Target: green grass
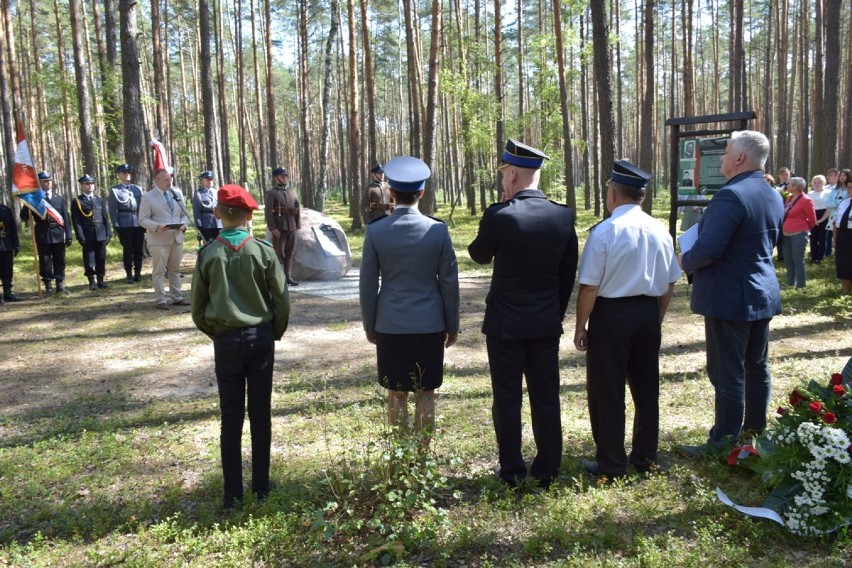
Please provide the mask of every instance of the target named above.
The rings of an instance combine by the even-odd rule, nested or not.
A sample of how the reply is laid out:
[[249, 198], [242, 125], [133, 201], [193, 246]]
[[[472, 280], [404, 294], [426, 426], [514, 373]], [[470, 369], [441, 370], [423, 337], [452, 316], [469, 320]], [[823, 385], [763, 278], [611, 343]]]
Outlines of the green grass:
[[[585, 366], [566, 335], [560, 354], [564, 451], [560, 481], [548, 492], [506, 490], [493, 476], [497, 450], [490, 416], [491, 390], [480, 327], [490, 268], [473, 264], [465, 250], [476, 231], [478, 219], [457, 208], [451, 232], [463, 274], [462, 331], [459, 344], [448, 351], [444, 386], [438, 391], [438, 431], [426, 460], [416, 459], [411, 441], [391, 442], [384, 424], [384, 400], [374, 381], [375, 366], [357, 319], [357, 302], [329, 302], [294, 293], [292, 326], [277, 350], [273, 408], [272, 477], [279, 486], [262, 505], [250, 498], [230, 515], [221, 509], [218, 408], [209, 341], [194, 329], [187, 312], [155, 313], [149, 288], [116, 284], [103, 292], [84, 292], [78, 246], [69, 249], [69, 282], [76, 288], [70, 298], [0, 307], [3, 349], [0, 383], [0, 517], [0, 566], [341, 566], [394, 564], [400, 566], [843, 566], [852, 559], [846, 532], [822, 539], [798, 539], [773, 523], [748, 519], [715, 499], [717, 485], [740, 503], [759, 504], [763, 496], [759, 483], [747, 472], [732, 469], [715, 459], [687, 460], [675, 452], [678, 444], [701, 443], [712, 420], [712, 390], [705, 375], [702, 320], [689, 312], [686, 282], [680, 282], [663, 330], [661, 402], [661, 453], [672, 465], [668, 472], [601, 487], [584, 475], [579, 461], [594, 451], [585, 403]], [[809, 268], [807, 290], [784, 289], [784, 313], [773, 321], [770, 354], [774, 378], [773, 409], [800, 380], [825, 379], [852, 355], [852, 299], [841, 296], [830, 264]], [[27, 244], [16, 262], [16, 290], [31, 294], [35, 286], [27, 280]], [[116, 242], [110, 245], [109, 279], [123, 276]], [[581, 210], [577, 224], [582, 243], [596, 218]], [[524, 454], [530, 459], [534, 452], [525, 402]], [[348, 235], [357, 265], [364, 231]], [[329, 212], [348, 230], [344, 207], [330, 202]], [[327, 332], [347, 337], [331, 346], [320, 343]], [[312, 345], [320, 352], [305, 357], [300, 351]], [[573, 328], [573, 308], [565, 320], [566, 331]], [[243, 445], [250, 446], [247, 425]]]

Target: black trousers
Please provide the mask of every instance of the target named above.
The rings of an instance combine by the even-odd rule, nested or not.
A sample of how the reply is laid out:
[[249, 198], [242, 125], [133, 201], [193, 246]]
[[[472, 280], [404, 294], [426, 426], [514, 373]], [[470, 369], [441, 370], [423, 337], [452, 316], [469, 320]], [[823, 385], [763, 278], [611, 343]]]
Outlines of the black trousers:
[[257, 493], [268, 493], [271, 437], [271, 400], [274, 359], [274, 333], [271, 326], [260, 326], [234, 329], [217, 334], [214, 341], [215, 370], [217, 378], [221, 413], [221, 432], [220, 443], [225, 497], [241, 498], [243, 494], [242, 475], [241, 440], [246, 407], [246, 392], [248, 396], [248, 410], [251, 434], [252, 456], [252, 490]]
[[548, 482], [558, 475], [562, 454], [562, 437], [559, 392], [560, 383], [558, 362], [559, 336], [536, 339], [518, 340], [508, 340], [488, 335], [486, 341], [493, 392], [492, 414], [499, 453], [500, 478], [510, 483], [518, 482], [528, 474], [521, 450], [521, 434], [522, 380], [525, 376], [530, 401], [532, 426], [537, 452], [529, 473], [540, 482]]
[[142, 227], [126, 227], [114, 229], [118, 234], [119, 239], [123, 249], [123, 264], [127, 275], [130, 276], [135, 272], [140, 274], [143, 260], [145, 229]]
[[106, 241], [87, 241], [82, 245], [83, 253], [82, 257], [85, 276], [90, 277], [97, 276], [99, 281], [103, 281], [105, 274], [106, 246]]
[[600, 474], [621, 475], [626, 474], [627, 458], [624, 445], [625, 431], [625, 383], [629, 386], [635, 409], [632, 446], [629, 462], [641, 471], [646, 471], [657, 456], [659, 428], [659, 351], [661, 340], [658, 300], [648, 295], [614, 299], [598, 297], [589, 319], [588, 348], [586, 355], [588, 404], [593, 437], [597, 447], [596, 457]]
[[2, 282], [3, 292], [7, 294], [11, 293], [13, 276], [13, 261], [14, 255], [13, 251], [0, 251], [0, 282]]
[[40, 274], [43, 281], [47, 283], [54, 279], [60, 282], [64, 282], [66, 259], [66, 247], [63, 241], [59, 243], [37, 243], [40, 268]]
[[222, 229], [216, 228], [205, 228], [199, 227], [198, 230], [204, 242], [208, 242], [217, 238], [221, 230]]

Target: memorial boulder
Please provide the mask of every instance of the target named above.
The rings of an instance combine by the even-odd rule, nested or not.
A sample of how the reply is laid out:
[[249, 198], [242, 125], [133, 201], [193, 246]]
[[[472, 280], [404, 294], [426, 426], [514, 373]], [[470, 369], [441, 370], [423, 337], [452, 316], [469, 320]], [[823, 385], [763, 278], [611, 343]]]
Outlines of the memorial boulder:
[[332, 218], [322, 213], [309, 209], [301, 208], [301, 228], [296, 234], [295, 250], [291, 276], [298, 281], [318, 280], [323, 281], [340, 279], [347, 274], [352, 265], [351, 253], [347, 237], [340, 225]]

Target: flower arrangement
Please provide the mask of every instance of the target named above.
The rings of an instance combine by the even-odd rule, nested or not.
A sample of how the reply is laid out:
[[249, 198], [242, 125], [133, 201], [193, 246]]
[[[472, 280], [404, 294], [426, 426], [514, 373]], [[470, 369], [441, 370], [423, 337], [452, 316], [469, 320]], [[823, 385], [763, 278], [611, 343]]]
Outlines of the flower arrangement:
[[780, 513], [788, 528], [795, 534], [810, 536], [824, 535], [852, 523], [852, 452], [849, 435], [852, 430], [852, 385], [845, 383], [840, 373], [832, 375], [827, 387], [812, 380], [807, 386], [794, 389], [789, 396], [789, 405], [777, 408], [776, 424], [772, 426], [750, 446], [735, 451], [741, 459], [734, 458], [734, 463], [759, 473], [763, 482], [772, 489], [763, 506]]

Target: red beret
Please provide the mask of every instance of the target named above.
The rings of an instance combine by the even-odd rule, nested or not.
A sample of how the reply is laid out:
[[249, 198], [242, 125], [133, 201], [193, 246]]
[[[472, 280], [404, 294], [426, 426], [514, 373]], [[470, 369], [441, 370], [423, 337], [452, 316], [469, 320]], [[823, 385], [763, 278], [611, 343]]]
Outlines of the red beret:
[[217, 196], [218, 203], [224, 205], [250, 210], [254, 210], [259, 208], [258, 204], [248, 191], [238, 185], [232, 184], [228, 184], [219, 188]]

